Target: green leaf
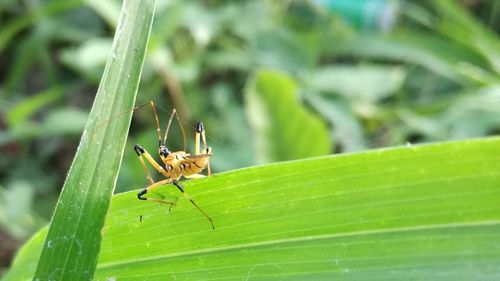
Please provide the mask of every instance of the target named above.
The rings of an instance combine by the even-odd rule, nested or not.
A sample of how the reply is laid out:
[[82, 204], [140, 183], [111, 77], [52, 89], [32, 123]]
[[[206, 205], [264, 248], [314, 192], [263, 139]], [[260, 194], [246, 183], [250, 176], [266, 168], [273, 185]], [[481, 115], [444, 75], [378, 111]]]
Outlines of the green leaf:
[[438, 28], [442, 33], [459, 42], [474, 49], [488, 61], [492, 69], [498, 74], [500, 73], [500, 41], [498, 35], [485, 27], [475, 18], [470, 15], [457, 1], [443, 0], [439, 0], [432, 3], [443, 19]]
[[92, 38], [76, 48], [66, 49], [61, 53], [61, 59], [63, 63], [81, 73], [91, 81], [99, 81], [99, 77], [109, 55], [112, 44], [111, 40], [107, 38]]
[[288, 160], [328, 154], [331, 150], [331, 146], [327, 128], [324, 122], [305, 108], [299, 102], [297, 96], [297, 85], [291, 78], [277, 71], [262, 70], [257, 72], [254, 78], [250, 81], [245, 94], [247, 117], [254, 134], [257, 162], [262, 163], [283, 160]]
[[37, 233], [31, 237], [31, 238], [23, 247], [19, 249], [13, 262], [12, 261], [11, 269], [3, 278], [4, 281], [11, 280], [32, 280], [36, 267], [40, 253], [47, 235], [48, 227], [45, 227]]
[[54, 87], [25, 99], [12, 107], [6, 115], [6, 120], [9, 126], [13, 127], [19, 124], [24, 122], [33, 115], [36, 111], [49, 104], [61, 96], [63, 93], [62, 89], [58, 87]]
[[461, 71], [465, 62], [480, 67], [487, 67], [487, 62], [475, 52], [457, 43], [447, 39], [430, 34], [415, 32], [401, 32], [385, 36], [359, 36], [349, 41], [343, 42], [331, 47], [333, 52], [338, 54], [345, 55], [368, 57], [376, 59], [386, 59], [412, 63], [423, 66], [436, 73], [457, 82], [466, 84], [470, 80], [475, 82], [475, 77], [469, 77]]
[[[35, 188], [32, 182], [25, 180], [12, 180], [7, 183], [8, 184], [7, 188], [3, 188], [0, 184], [0, 228], [5, 232], [19, 240], [26, 240], [30, 235], [38, 230], [46, 224], [46, 220], [41, 219], [39, 215], [30, 208], [35, 198]], [[12, 199], [16, 197], [16, 201]]]
[[405, 125], [406, 130], [413, 134], [425, 135], [427, 139], [435, 141], [441, 141], [447, 139], [463, 139], [473, 137], [480, 137], [485, 136], [497, 129], [500, 122], [500, 117], [498, 113], [498, 108], [500, 108], [500, 85], [494, 84], [490, 86], [477, 89], [472, 89], [464, 92], [460, 95], [454, 97], [445, 110], [436, 114], [432, 114], [404, 109], [398, 109], [396, 112], [399, 118]]
[[306, 69], [310, 68], [314, 63], [314, 56], [306, 50], [304, 43], [298, 42], [289, 34], [283, 30], [277, 30], [275, 31], [259, 33], [256, 39], [255, 46], [253, 50], [255, 59], [258, 65], [269, 68], [280, 69], [287, 71], [289, 73], [300, 74]]
[[362, 100], [366, 102], [374, 102], [385, 98], [393, 94], [401, 88], [406, 77], [406, 72], [404, 68], [400, 67], [394, 67], [371, 65], [356, 66], [346, 65], [341, 66], [329, 66], [318, 68], [312, 73], [311, 77], [308, 81], [316, 90], [326, 92], [332, 92], [343, 95], [351, 99]]
[[[124, 1], [112, 49], [94, 103], [72, 166], [67, 177], [53, 216], [37, 267], [34, 279], [41, 280], [89, 280], [93, 277], [101, 240], [101, 230], [116, 180], [130, 123], [134, 102], [141, 73], [154, 10], [155, 0], [147, 1]], [[121, 118], [116, 118], [111, 121], [112, 117], [124, 112], [128, 112]]]
[[42, 5], [31, 11], [31, 13], [21, 16], [12, 21], [7, 25], [2, 27], [0, 34], [0, 54], [7, 45], [11, 42], [13, 37], [31, 24], [37, 20], [46, 16], [52, 16], [57, 14], [82, 5], [83, 0], [68, 0], [66, 1], [49, 1], [49, 3]]
[[[138, 201], [134, 192], [115, 195], [103, 230], [104, 238], [95, 280], [164, 280], [171, 279], [194, 280], [246, 279], [255, 280], [283, 279], [288, 280], [430, 280], [497, 280], [500, 276], [500, 169], [500, 138], [485, 139], [418, 146], [410, 146], [280, 163], [232, 171], [185, 183], [185, 187], [203, 209], [213, 217], [217, 229], [213, 230], [202, 215], [181, 197], [170, 214], [167, 206]], [[34, 258], [41, 245], [30, 242], [14, 262], [14, 267], [5, 280], [24, 280], [25, 272], [30, 270], [30, 261], [25, 259], [29, 251]], [[172, 186], [166, 186], [163, 192], [178, 195]]]
[[322, 96], [312, 91], [306, 96], [307, 103], [314, 107], [314, 109], [330, 122], [333, 126], [333, 131], [332, 135], [336, 142], [336, 145], [342, 146], [342, 151], [347, 152], [352, 152], [366, 150], [367, 146], [360, 120], [356, 117], [351, 105], [347, 99], [334, 99]]
[[88, 0], [84, 0], [85, 4], [94, 9], [96, 13], [97, 13], [106, 21], [109, 26], [116, 26], [117, 22], [116, 21], [119, 15], [120, 9], [120, 5], [116, 2], [110, 1]]
[[499, 128], [500, 120], [500, 116], [497, 111], [500, 107], [500, 84], [492, 84], [491, 86], [472, 90], [468, 93], [455, 99], [437, 121], [449, 127], [450, 134], [452, 138], [457, 139], [473, 136], [477, 137], [487, 135]]
[[53, 135], [72, 134], [77, 135], [83, 129], [88, 118], [88, 112], [84, 112], [80, 110], [71, 108], [60, 109], [54, 110], [49, 113], [41, 126], [41, 135], [49, 136]]

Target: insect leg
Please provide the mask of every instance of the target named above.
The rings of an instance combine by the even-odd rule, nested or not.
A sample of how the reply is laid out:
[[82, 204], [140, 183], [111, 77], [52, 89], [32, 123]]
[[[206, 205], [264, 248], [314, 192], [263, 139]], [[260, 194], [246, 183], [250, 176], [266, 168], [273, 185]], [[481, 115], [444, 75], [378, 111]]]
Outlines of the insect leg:
[[158, 199], [150, 198], [143, 197], [147, 192], [151, 190], [170, 183], [174, 180], [171, 179], [165, 179], [152, 184], [141, 190], [137, 195], [138, 199], [140, 200], [144, 200], [161, 203], [166, 204], [168, 204], [172, 206], [176, 204], [176, 202]]
[[150, 154], [143, 148], [138, 144], [134, 145], [134, 149], [137, 154], [145, 172], [148, 179], [151, 184], [154, 183], [154, 182], [151, 177], [148, 169], [143, 158], [145, 158], [155, 169], [166, 177], [170, 177], [170, 175], [162, 166], [158, 164]]
[[[152, 178], [143, 158], [144, 157], [155, 169], [161, 173], [166, 177], [170, 177], [167, 171], [160, 166], [145, 149], [140, 146], [141, 145], [135, 144], [134, 149], [138, 156], [147, 178], [150, 183], [150, 186], [144, 189], [138, 193], [138, 199], [151, 201], [161, 203], [171, 204], [170, 211], [175, 202], [167, 201], [158, 199], [141, 197], [146, 194], [149, 189], [155, 188], [155, 183]], [[170, 183], [172, 179], [170, 178], [157, 183], [165, 182], [163, 184]]]
[[[206, 154], [211, 154], [211, 149], [207, 146], [205, 131], [203, 123], [200, 121], [198, 121], [196, 126], [195, 143], [195, 155], [200, 155], [200, 137], [204, 146], [204, 150], [203, 153]], [[210, 163], [208, 160], [207, 167], [207, 172], [210, 177], [211, 174]]]
[[211, 224], [212, 228], [215, 229], [213, 222], [213, 221], [210, 216], [207, 215], [194, 201], [184, 190], [182, 186], [180, 185], [179, 184], [177, 180], [173, 180], [172, 182], [182, 193], [202, 214], [208, 219]]

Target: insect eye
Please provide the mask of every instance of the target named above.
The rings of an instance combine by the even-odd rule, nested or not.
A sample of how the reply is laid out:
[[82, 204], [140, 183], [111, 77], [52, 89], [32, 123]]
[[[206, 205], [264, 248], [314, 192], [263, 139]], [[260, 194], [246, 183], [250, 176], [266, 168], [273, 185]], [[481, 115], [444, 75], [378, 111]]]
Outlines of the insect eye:
[[169, 152], [168, 148], [162, 146], [161, 148], [160, 146], [160, 155], [165, 156], [165, 157], [169, 155], [170, 154], [170, 150]]

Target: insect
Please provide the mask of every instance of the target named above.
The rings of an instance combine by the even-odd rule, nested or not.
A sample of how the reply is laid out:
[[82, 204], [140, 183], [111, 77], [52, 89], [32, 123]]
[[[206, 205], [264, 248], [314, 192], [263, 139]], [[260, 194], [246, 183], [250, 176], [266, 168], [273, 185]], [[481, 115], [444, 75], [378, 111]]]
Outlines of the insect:
[[[186, 139], [184, 130], [176, 110], [173, 109], [169, 119], [163, 140], [161, 137], [161, 131], [157, 113], [154, 103], [151, 100], [150, 104], [153, 110], [157, 129], [158, 141], [158, 151], [161, 162], [159, 163], [142, 147], [138, 143], [133, 147], [145, 172], [149, 185], [140, 191], [137, 195], [138, 199], [166, 204], [173, 206], [176, 202], [159, 199], [144, 197], [149, 191], [171, 183], [208, 219], [213, 229], [215, 229], [212, 218], [197, 205], [191, 196], [186, 193], [183, 187], [179, 182], [180, 178], [192, 179], [206, 177], [199, 173], [206, 168], [209, 176], [211, 175], [209, 160], [212, 155], [212, 149], [207, 144], [203, 123], [198, 121], [196, 124], [195, 143], [195, 152], [194, 156], [186, 152]], [[169, 130], [174, 117], [175, 116], [182, 132], [184, 143], [184, 150], [172, 152], [167, 148], [166, 144]], [[152, 178], [148, 168], [146, 165], [146, 161], [154, 167], [157, 171], [163, 175], [166, 179], [155, 182]], [[200, 150], [201, 142], [204, 147]]]

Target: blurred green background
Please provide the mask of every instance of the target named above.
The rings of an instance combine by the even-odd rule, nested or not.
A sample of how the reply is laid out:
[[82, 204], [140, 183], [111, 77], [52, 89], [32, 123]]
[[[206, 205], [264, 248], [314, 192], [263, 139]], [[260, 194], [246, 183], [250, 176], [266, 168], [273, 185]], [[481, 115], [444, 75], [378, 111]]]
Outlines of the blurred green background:
[[[190, 1], [158, 0], [155, 20], [137, 102], [156, 101], [163, 128], [173, 107], [179, 111], [192, 152], [195, 120], [203, 120], [207, 131], [209, 145], [213, 147], [212, 171], [218, 172], [264, 163], [335, 153], [352, 152], [374, 148], [487, 136], [500, 133], [500, 1], [491, 0], [437, 1], [332, 0], [304, 1]], [[107, 59], [121, 5], [121, 1], [75, 0], [1, 0], [0, 9], [0, 267], [7, 267], [14, 252], [30, 235], [48, 222], [74, 154]], [[137, 142], [155, 154], [157, 141], [151, 109], [145, 106], [135, 111], [116, 192], [142, 188], [147, 181], [131, 147]], [[171, 150], [182, 150], [182, 137], [175, 125], [168, 139]]]

